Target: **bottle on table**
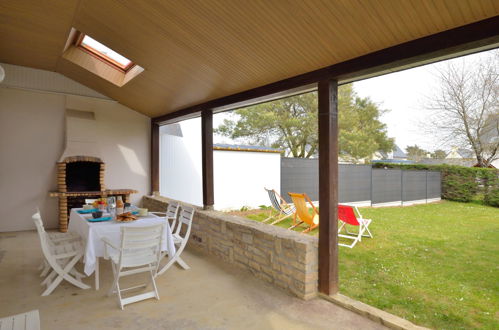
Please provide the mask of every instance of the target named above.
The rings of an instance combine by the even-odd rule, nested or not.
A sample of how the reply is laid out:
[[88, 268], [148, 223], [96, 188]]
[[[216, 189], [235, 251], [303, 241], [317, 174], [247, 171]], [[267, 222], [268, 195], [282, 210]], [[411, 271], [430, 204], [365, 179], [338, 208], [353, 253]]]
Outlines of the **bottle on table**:
[[118, 215], [124, 213], [124, 205], [125, 207], [123, 200], [122, 201], [122, 196], [117, 196], [116, 207], [116, 214]]

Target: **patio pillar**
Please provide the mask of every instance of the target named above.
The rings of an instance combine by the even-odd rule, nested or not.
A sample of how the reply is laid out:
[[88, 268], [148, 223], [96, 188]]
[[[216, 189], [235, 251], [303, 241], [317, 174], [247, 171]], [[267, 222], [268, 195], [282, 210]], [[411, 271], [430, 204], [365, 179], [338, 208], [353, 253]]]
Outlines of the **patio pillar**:
[[338, 292], [338, 237], [337, 232], [338, 178], [338, 84], [336, 80], [331, 79], [327, 79], [318, 82], [318, 111], [319, 145], [319, 201], [320, 215], [319, 238], [319, 292], [328, 295], [332, 295]]
[[159, 147], [160, 143], [159, 138], [160, 140], [159, 133], [159, 126], [157, 123], [151, 122], [151, 181], [151, 195], [159, 194], [159, 151], [160, 153]]
[[214, 192], [213, 169], [213, 114], [212, 110], [203, 110], [201, 115], [202, 137], [202, 163], [203, 203], [204, 209], [213, 209], [214, 201]]

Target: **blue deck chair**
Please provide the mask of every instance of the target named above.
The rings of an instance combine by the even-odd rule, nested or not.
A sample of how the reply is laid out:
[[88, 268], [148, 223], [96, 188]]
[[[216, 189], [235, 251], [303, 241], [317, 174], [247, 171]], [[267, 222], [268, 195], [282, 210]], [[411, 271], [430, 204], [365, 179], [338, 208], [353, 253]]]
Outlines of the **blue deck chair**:
[[272, 206], [275, 210], [279, 212], [279, 213], [276, 217], [272, 216], [272, 210], [271, 210], [268, 218], [261, 222], [266, 222], [274, 218], [277, 218], [270, 224], [273, 225], [293, 215], [295, 210], [295, 207], [287, 203], [274, 189], [270, 189], [264, 188], [267, 192]]

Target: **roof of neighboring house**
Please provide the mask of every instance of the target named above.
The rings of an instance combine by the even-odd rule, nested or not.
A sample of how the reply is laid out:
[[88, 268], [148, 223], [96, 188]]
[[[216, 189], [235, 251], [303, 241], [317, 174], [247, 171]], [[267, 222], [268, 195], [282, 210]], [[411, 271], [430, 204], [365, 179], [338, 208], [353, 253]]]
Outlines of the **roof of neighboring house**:
[[174, 136], [183, 137], [183, 135], [181, 127], [179, 123], [172, 123], [174, 124], [165, 125], [160, 128], [162, 132], [162, 133]]
[[460, 148], [462, 149], [458, 149], [457, 152], [462, 158], [474, 158], [474, 155], [472, 151], [470, 150], [464, 149]]
[[397, 145], [395, 145], [393, 152], [393, 158], [407, 158], [407, 154]]
[[[396, 159], [407, 158], [407, 154], [397, 145], [395, 145], [393, 150], [393, 154], [392, 158]], [[379, 155], [380, 154], [382, 158], [386, 159], [389, 157], [388, 153], [383, 151], [379, 151]]]
[[214, 144], [213, 147], [214, 150], [236, 151], [260, 152], [280, 153], [283, 151], [282, 150], [274, 148], [267, 147], [261, 146], [241, 145], [221, 144], [220, 144]]
[[482, 142], [485, 143], [495, 143], [499, 141], [499, 114], [495, 114], [497, 115], [492, 115], [487, 118], [487, 123], [484, 128], [484, 131], [482, 137]]

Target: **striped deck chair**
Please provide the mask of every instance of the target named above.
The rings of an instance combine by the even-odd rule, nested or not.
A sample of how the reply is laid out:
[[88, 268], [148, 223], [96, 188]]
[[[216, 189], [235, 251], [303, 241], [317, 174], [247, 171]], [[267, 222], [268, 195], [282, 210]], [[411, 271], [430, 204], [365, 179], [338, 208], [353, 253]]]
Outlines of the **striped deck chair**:
[[272, 207], [280, 213], [275, 217], [272, 214], [272, 210], [271, 210], [268, 218], [261, 222], [266, 222], [276, 217], [276, 219], [270, 224], [273, 225], [293, 215], [295, 210], [294, 206], [288, 204], [274, 189], [270, 189], [264, 188], [267, 191]]

